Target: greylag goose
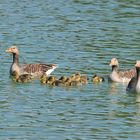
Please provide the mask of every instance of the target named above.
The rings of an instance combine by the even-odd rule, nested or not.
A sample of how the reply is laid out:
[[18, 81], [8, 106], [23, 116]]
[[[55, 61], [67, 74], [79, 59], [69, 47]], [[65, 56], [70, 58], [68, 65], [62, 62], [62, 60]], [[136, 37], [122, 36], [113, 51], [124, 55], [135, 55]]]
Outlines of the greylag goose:
[[110, 75], [109, 76], [109, 80], [114, 82], [127, 83], [131, 80], [131, 78], [135, 76], [136, 72], [136, 69], [135, 68], [127, 70], [119, 70], [119, 64], [117, 59], [116, 58], [112, 58], [109, 65], [112, 67], [112, 71]]
[[5, 51], [8, 53], [14, 54], [13, 55], [13, 60], [10, 70], [10, 75], [12, 76], [15, 70], [19, 75], [26, 74], [30, 74], [34, 77], [39, 77], [45, 73], [47, 75], [52, 74], [50, 73], [54, 71], [53, 70], [58, 66], [54, 64], [29, 64], [20, 65], [19, 62], [19, 51], [17, 47], [15, 46], [13, 46], [9, 48]]
[[140, 61], [137, 61], [135, 65], [136, 69], [136, 74], [130, 81], [127, 86], [126, 91], [129, 93], [140, 93]]

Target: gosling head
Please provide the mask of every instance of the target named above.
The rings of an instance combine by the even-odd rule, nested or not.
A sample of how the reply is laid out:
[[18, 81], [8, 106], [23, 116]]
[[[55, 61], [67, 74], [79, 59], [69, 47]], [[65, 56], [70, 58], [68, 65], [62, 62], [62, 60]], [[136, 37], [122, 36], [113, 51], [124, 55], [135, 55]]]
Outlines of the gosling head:
[[47, 81], [47, 84], [51, 84], [56, 81], [56, 77], [54, 76], [50, 76]]
[[95, 82], [99, 83], [97, 82], [103, 82], [104, 81], [104, 77], [97, 76], [96, 73], [92, 78], [92, 82], [97, 83]]
[[67, 77], [65, 76], [61, 76], [59, 79], [60, 81], [65, 82], [67, 79]]
[[40, 78], [40, 82], [43, 84], [45, 84], [47, 82], [48, 78], [46, 75], [47, 74], [43, 74]]

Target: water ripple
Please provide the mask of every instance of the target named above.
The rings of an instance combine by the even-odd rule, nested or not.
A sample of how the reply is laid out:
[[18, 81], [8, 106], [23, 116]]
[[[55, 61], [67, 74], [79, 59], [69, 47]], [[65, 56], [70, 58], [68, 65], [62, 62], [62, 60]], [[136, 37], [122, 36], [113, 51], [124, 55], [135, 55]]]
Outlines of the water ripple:
[[[108, 83], [107, 77], [111, 70], [108, 64], [112, 57], [117, 57], [121, 68], [130, 68], [134, 67], [135, 61], [139, 59], [140, 29], [139, 22], [139, 0], [128, 1], [116, 0], [118, 1], [108, 0], [99, 1], [91, 0], [72, 0], [68, 1], [64, 0], [59, 1], [51, 0], [46, 1], [44, 0], [40, 1], [36, 0], [26, 1], [6, 0], [0, 2], [0, 16], [1, 24], [0, 28], [1, 32], [0, 37], [0, 61], [1, 65], [0, 74], [0, 133], [1, 139], [62, 139], [67, 140], [73, 139], [77, 140], [98, 139], [136, 139], [140, 137], [139, 131], [140, 125], [140, 113], [139, 96], [125, 94], [126, 85], [114, 83]], [[63, 75], [70, 75], [78, 71], [88, 76], [90, 80], [87, 85], [80, 87], [65, 88], [61, 87], [50, 87], [46, 85], [41, 85], [38, 80], [28, 84], [17, 84], [11, 81], [9, 77], [9, 70], [12, 59], [9, 55], [5, 53], [5, 49], [16, 43], [20, 50], [20, 63], [31, 63], [35, 62], [50, 63], [54, 63], [59, 64], [59, 68], [56, 69], [53, 74], [59, 77]], [[90, 78], [96, 73], [105, 77], [105, 83], [93, 84]]]

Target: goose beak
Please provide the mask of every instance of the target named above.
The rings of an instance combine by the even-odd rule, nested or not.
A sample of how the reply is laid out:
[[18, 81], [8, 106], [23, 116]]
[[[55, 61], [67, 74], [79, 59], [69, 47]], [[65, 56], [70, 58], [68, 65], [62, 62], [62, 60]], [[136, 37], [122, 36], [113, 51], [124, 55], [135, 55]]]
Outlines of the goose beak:
[[11, 53], [11, 49], [6, 49], [5, 52], [10, 53]]
[[109, 63], [109, 66], [112, 66], [111, 60]]

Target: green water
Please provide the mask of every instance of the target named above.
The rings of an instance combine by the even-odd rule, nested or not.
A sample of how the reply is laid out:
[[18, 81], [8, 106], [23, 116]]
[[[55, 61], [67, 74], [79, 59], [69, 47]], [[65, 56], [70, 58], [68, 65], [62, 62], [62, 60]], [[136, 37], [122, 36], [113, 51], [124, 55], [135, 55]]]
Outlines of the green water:
[[[140, 59], [139, 54], [140, 50], [139, 46], [140, 42], [140, 0], [134, 0], [85, 0], [24, 0], [20, 1], [16, 0], [1, 0], [0, 3], [0, 87], [0, 140], [79, 140], [106, 139], [110, 140], [121, 139], [140, 139], [140, 104], [136, 101], [140, 101], [139, 96], [134, 96], [126, 94], [126, 85], [108, 83], [107, 76], [111, 70], [108, 64], [112, 57], [118, 57], [121, 68], [130, 68], [134, 67], [135, 61]], [[62, 75], [70, 75], [78, 71], [87, 75], [90, 79], [94, 73], [105, 76], [105, 82], [100, 84], [93, 84], [89, 81], [87, 85], [79, 87], [68, 88], [58, 87], [50, 87], [46, 85], [42, 85], [37, 81], [27, 84], [14, 84], [9, 77], [9, 71], [12, 60], [12, 56], [5, 53], [5, 50], [15, 43], [20, 50], [20, 63], [35, 63], [37, 62], [58, 64], [60, 66], [52, 73], [58, 77]]]

